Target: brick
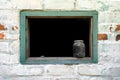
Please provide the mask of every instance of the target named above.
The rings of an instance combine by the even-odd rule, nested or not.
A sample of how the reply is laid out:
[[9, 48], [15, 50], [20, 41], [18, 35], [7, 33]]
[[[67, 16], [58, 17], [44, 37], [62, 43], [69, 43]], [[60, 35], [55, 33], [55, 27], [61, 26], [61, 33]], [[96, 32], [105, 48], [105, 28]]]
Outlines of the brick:
[[53, 66], [55, 65], [51, 66], [47, 66], [46, 69], [46, 74], [49, 75], [74, 75], [74, 71], [73, 67], [67, 66], [57, 65]]
[[120, 77], [114, 77], [113, 80], [120, 80]]
[[0, 1], [1, 5], [0, 3], [0, 9], [12, 9], [10, 10], [17, 9], [42, 9], [42, 0], [34, 0], [36, 1], [31, 0], [27, 0], [23, 1], [24, 0], [19, 0], [19, 2], [16, 0], [3, 0], [5, 1]]
[[43, 77], [39, 76], [41, 77], [35, 76], [27, 76], [29, 77], [21, 76], [22, 77], [18, 76], [14, 77], [16, 76], [12, 77], [8, 77], [4, 80], [54, 80], [54, 77], [50, 77], [50, 78], [46, 76], [47, 77]]
[[109, 41], [104, 41], [103, 43], [99, 43], [99, 49], [98, 47], [99, 51], [99, 62], [106, 63], [106, 62], [109, 63], [120, 63], [120, 54], [119, 56], [120, 48], [120, 43], [115, 41], [110, 42], [112, 41], [107, 42]]
[[38, 65], [38, 67], [34, 66], [35, 67], [27, 67], [28, 71], [28, 75], [43, 75], [44, 71], [44, 68], [43, 67], [39, 67]]
[[6, 30], [8, 29], [3, 26], [5, 25], [0, 24], [0, 30]]
[[97, 77], [99, 76], [95, 77], [97, 76], [80, 76], [78, 80], [113, 80], [113, 78], [111, 77], [101, 77], [103, 76]]
[[19, 58], [20, 54], [19, 56], [19, 52], [17, 53], [15, 53], [10, 56], [10, 64], [19, 64], [20, 63]]
[[120, 76], [120, 67], [118, 66], [113, 66], [105, 70], [103, 74], [107, 76], [118, 77]]
[[1, 53], [0, 54], [0, 63], [3, 64], [9, 64], [10, 60], [10, 55], [9, 54]]
[[116, 29], [114, 30], [116, 31], [120, 31], [120, 25], [117, 25]]
[[4, 39], [5, 38], [5, 34], [3, 33], [4, 32], [0, 33], [0, 39]]
[[[9, 72], [10, 74], [11, 68], [11, 67], [7, 65], [0, 65], [0, 76], [4, 77], [8, 77], [5, 75], [10, 75]], [[4, 80], [5, 79], [0, 79], [0, 80]]]
[[57, 78], [54, 80], [78, 80], [78, 78]]
[[44, 9], [57, 9], [66, 10], [70, 10], [74, 9], [74, 0], [45, 0], [44, 3]]
[[1, 76], [0, 76], [0, 80], [6, 80]]
[[[114, 42], [113, 40], [112, 44], [110, 40], [109, 42], [107, 41], [103, 43], [100, 43], [101, 47], [101, 53], [107, 53], [105, 54], [109, 53], [107, 54], [114, 56], [114, 57], [117, 56], [115, 57], [119, 56], [120, 48], [120, 43], [118, 42]], [[108, 43], [107, 44], [107, 42], [108, 42]], [[115, 55], [113, 55], [113, 54], [114, 54]]]
[[10, 74], [13, 75], [20, 75], [18, 76], [23, 75], [35, 75], [37, 76], [40, 75], [38, 76], [43, 75], [44, 69], [44, 68], [38, 65], [38, 66], [33, 65], [35, 66], [27, 65], [21, 65], [17, 64], [19, 65], [14, 65], [12, 66]]
[[42, 9], [42, 0], [38, 0], [32, 1], [34, 0], [30, 0], [22, 1], [24, 0], [19, 0], [19, 4], [18, 1], [15, 0], [11, 0], [12, 6], [13, 8], [18, 9]]
[[0, 51], [4, 52], [8, 52], [9, 50], [9, 42], [0, 42]]
[[107, 40], [108, 38], [107, 34], [98, 34], [98, 40]]
[[0, 12], [0, 21], [2, 25], [4, 25], [5, 28], [7, 28], [7, 31], [11, 31], [10, 30], [13, 26], [17, 26], [18, 28], [19, 24], [19, 10], [0, 10], [1, 14]]
[[0, 9], [7, 9], [11, 7], [10, 2], [7, 0], [2, 1], [0, 0]]
[[120, 6], [119, 8], [120, 4], [119, 6], [120, 2], [119, 0], [112, 0], [110, 1], [109, 2], [110, 6], [111, 4], [110, 10], [112, 11], [116, 10], [120, 10]]
[[102, 75], [101, 71], [103, 70], [101, 69], [105, 69], [101, 66], [95, 65], [82, 65], [78, 67], [78, 73], [81, 75]]
[[10, 45], [9, 50], [11, 53], [12, 54], [19, 54], [19, 50], [20, 52], [19, 47], [19, 42], [20, 44], [19, 40], [15, 40], [17, 41], [13, 41]]
[[96, 1], [92, 0], [91, 1], [87, 0], [76, 0], [76, 9], [79, 10], [95, 10], [97, 6], [96, 5]]

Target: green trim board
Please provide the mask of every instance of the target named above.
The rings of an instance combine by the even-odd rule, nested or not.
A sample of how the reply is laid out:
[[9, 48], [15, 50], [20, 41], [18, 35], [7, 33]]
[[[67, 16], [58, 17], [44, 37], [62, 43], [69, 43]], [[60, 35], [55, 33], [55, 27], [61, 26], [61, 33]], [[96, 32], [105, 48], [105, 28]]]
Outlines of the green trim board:
[[[98, 25], [98, 12], [96, 11], [36, 11], [32, 10], [34, 11], [21, 11], [20, 14], [20, 62], [23, 64], [72, 64], [87, 63], [97, 63], [98, 61], [98, 52], [97, 41]], [[30, 60], [32, 59], [27, 59], [26, 52], [26, 45], [27, 47], [26, 42], [27, 42], [26, 37], [26, 27], [27, 23], [26, 21], [26, 17], [57, 17], [55, 16], [69, 17], [73, 16], [78, 17], [91, 17], [92, 19], [92, 55], [91, 59], [87, 58], [89, 59], [85, 58], [87, 59], [73, 59], [75, 60], [69, 59], [61, 59], [63, 60], [59, 59], [48, 59], [44, 60], [46, 59], [40, 60], [42, 59], [38, 60], [34, 59]]]

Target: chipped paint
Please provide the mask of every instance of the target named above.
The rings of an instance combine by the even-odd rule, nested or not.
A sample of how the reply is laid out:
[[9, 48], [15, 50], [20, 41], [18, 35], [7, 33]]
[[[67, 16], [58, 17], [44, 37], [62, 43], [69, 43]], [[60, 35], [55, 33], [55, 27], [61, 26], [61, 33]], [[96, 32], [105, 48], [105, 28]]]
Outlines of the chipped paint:
[[98, 34], [98, 40], [107, 40], [108, 38], [107, 34]]
[[116, 41], [119, 41], [120, 39], [120, 35], [119, 33], [116, 37]]
[[120, 25], [117, 25], [117, 29], [116, 27], [115, 31], [120, 31]]
[[5, 25], [0, 24], [0, 30], [6, 30], [8, 29], [3, 26]]
[[5, 35], [4, 33], [0, 33], [0, 39], [4, 39]]

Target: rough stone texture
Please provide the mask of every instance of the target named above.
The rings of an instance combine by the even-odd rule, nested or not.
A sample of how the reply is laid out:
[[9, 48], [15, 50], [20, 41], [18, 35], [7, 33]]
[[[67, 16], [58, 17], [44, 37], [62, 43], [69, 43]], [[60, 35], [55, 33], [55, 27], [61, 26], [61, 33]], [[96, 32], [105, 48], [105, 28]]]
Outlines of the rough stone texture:
[[[120, 50], [120, 37], [119, 39], [120, 31], [120, 1], [116, 0], [33, 0], [0, 0], [0, 80], [120, 80], [120, 54], [119, 56]], [[98, 41], [98, 59], [99, 59], [98, 63], [94, 64], [94, 63], [83, 63], [76, 65], [49, 65], [51, 64], [43, 65], [33, 65], [35, 64], [29, 65], [24, 65], [20, 64], [19, 57], [20, 59], [20, 11], [22, 10], [39, 10], [44, 11], [49, 10], [66, 11], [82, 11], [80, 10], [90, 11], [94, 10], [98, 11], [98, 34], [105, 34], [104, 36], [100, 35], [100, 37]]]

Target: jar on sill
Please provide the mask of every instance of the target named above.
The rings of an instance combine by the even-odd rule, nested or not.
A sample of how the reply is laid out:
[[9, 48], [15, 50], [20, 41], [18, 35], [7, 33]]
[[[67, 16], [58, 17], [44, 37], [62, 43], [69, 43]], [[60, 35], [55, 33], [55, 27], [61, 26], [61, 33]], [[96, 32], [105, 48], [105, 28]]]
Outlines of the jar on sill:
[[85, 57], [85, 45], [83, 41], [84, 40], [74, 40], [73, 47], [73, 56], [79, 58], [81, 58]]

